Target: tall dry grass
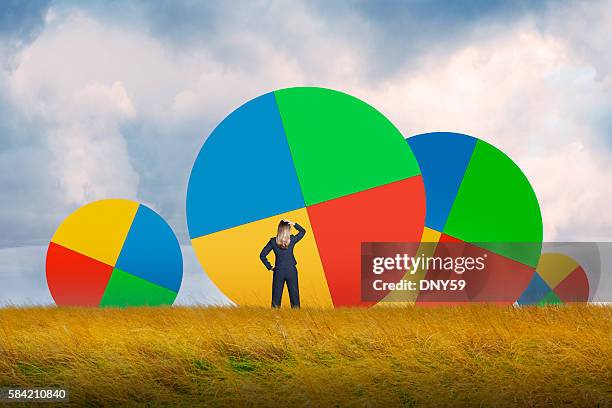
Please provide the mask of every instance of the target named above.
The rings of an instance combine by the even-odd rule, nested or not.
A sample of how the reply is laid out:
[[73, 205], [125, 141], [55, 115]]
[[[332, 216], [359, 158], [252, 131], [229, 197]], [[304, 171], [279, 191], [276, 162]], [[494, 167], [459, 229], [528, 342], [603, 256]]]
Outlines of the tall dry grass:
[[327, 310], [291, 310], [196, 308], [80, 309], [37, 308], [0, 310], [0, 386], [60, 386], [70, 388], [71, 404], [82, 406], [178, 405], [241, 406], [562, 406], [608, 406], [612, 392], [612, 308], [578, 305], [561, 307], [504, 308], [479, 306], [455, 308], [399, 308]]

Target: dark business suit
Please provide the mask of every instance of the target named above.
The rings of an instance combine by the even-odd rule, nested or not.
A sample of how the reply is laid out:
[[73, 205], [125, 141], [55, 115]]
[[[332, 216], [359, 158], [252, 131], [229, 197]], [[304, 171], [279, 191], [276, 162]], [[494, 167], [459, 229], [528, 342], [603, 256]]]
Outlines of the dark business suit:
[[[290, 242], [287, 248], [281, 248], [276, 242], [276, 237], [271, 238], [259, 255], [262, 262], [268, 270], [273, 270], [272, 293], [272, 307], [280, 307], [284, 285], [287, 284], [290, 299], [291, 307], [296, 308], [300, 307], [299, 291], [297, 270], [296, 266], [297, 262], [294, 256], [293, 251], [295, 244], [303, 238], [306, 232], [304, 228], [295, 223], [294, 226], [298, 231], [298, 235], [290, 235]], [[276, 258], [274, 268], [268, 260], [267, 256], [273, 250]]]

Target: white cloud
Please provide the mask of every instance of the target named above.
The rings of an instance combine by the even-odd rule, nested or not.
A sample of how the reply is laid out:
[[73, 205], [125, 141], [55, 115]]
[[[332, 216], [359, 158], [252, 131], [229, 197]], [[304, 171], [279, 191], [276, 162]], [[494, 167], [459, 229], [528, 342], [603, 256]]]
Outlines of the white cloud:
[[[23, 51], [19, 64], [9, 76], [7, 86], [17, 107], [24, 116], [41, 123], [39, 138], [50, 153], [44, 162], [33, 162], [29, 164], [39, 169], [41, 182], [53, 185], [60, 189], [58, 197], [62, 197], [62, 209], [65, 217], [68, 211], [93, 200], [110, 197], [137, 198], [139, 176], [131, 165], [126, 143], [121, 131], [121, 123], [136, 116], [135, 107], [124, 85], [118, 78], [97, 76], [88, 70], [98, 61], [87, 60], [87, 50], [75, 48], [74, 40], [79, 38], [78, 28], [68, 34], [76, 36], [71, 40], [61, 31], [65, 26], [60, 25], [54, 30], [44, 33], [29, 47]], [[77, 65], [71, 58], [85, 58], [90, 66]], [[34, 200], [37, 192], [31, 190], [32, 196], [27, 199]], [[43, 206], [45, 197], [37, 197]]]
[[69, 100], [53, 100], [44, 106], [44, 110], [47, 115], [45, 119], [49, 124], [48, 144], [53, 156], [52, 167], [68, 204], [82, 205], [93, 200], [111, 197], [137, 198], [138, 176], [131, 166], [126, 144], [119, 127], [123, 119], [133, 117], [135, 113], [134, 108], [122, 84], [116, 81], [112, 86], [97, 84], [91, 84], [75, 91]]
[[535, 155], [524, 160], [524, 166], [532, 176], [532, 180], [541, 203], [546, 237], [550, 240], [565, 241], [609, 241], [612, 236], [612, 216], [608, 210], [612, 205], [612, 163], [608, 155], [602, 154], [595, 148], [587, 148], [580, 140], [552, 148], [542, 155]]

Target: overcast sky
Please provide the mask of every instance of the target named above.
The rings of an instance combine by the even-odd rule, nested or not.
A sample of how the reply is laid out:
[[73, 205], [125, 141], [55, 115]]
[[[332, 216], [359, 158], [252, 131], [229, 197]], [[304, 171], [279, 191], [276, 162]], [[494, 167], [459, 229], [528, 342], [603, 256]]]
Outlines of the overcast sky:
[[476, 136], [497, 145], [518, 163], [533, 185], [542, 207], [546, 240], [612, 240], [612, 55], [609, 44], [612, 37], [612, 3], [608, 1], [507, 1], [450, 1], [445, 3], [381, 1], [280, 1], [276, 2], [120, 1], [101, 2], [1, 0], [0, 6], [0, 303], [51, 303], [44, 277], [45, 248], [59, 223], [76, 208], [96, 199], [123, 197], [144, 202], [168, 220], [183, 245], [186, 272], [179, 302], [217, 302], [223, 299], [201, 270], [189, 245], [184, 213], [186, 186], [192, 164], [208, 133], [232, 110], [249, 99], [274, 89], [302, 85], [315, 85], [341, 90], [363, 99], [386, 114], [406, 136], [432, 131], [454, 131]]

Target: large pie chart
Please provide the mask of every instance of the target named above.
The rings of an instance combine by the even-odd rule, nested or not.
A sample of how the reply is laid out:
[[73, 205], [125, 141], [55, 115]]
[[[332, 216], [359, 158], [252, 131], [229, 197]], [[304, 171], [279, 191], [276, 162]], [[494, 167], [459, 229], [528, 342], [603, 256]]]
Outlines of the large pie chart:
[[145, 306], [172, 305], [181, 285], [183, 270], [182, 255], [178, 241], [169, 225], [155, 212], [148, 207], [135, 201], [123, 199], [108, 199], [90, 203], [76, 210], [63, 221], [53, 236], [47, 252], [46, 265], [47, 285], [56, 304], [63, 306]]
[[[539, 203], [531, 185], [521, 169], [505, 153], [483, 140], [463, 134], [443, 132], [436, 132], [409, 137], [407, 141], [415, 155], [421, 169], [427, 195], [427, 208], [423, 240], [435, 244], [427, 246], [428, 256], [444, 256], [450, 251], [465, 256], [487, 256], [485, 273], [470, 272], [463, 275], [471, 291], [462, 294], [445, 291], [430, 291], [417, 293], [414, 300], [421, 302], [481, 301], [495, 303], [514, 303], [528, 286], [540, 258], [543, 232]], [[441, 279], [430, 271], [422, 271], [421, 275], [413, 276], [412, 279]]]
[[[286, 218], [301, 224], [307, 231], [305, 238], [295, 247], [302, 305], [323, 307], [368, 306], [376, 302], [363, 302], [361, 298], [361, 242], [420, 242], [425, 216], [425, 191], [419, 167], [410, 147], [397, 129], [379, 112], [359, 99], [340, 92], [322, 88], [302, 87], [278, 90], [258, 97], [242, 105], [223, 120], [208, 137], [197, 157], [189, 180], [187, 196], [187, 220], [193, 247], [204, 270], [222, 292], [238, 305], [270, 306], [272, 275], [260, 262], [259, 253], [268, 240], [275, 235], [279, 220]], [[288, 300], [285, 289], [283, 304]]]

